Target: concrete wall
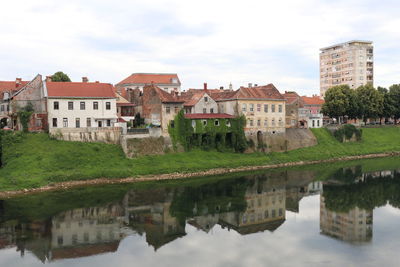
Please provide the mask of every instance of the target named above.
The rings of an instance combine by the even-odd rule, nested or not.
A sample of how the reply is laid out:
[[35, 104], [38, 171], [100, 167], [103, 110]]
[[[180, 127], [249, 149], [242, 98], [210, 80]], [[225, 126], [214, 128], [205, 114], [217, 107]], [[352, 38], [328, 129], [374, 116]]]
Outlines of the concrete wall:
[[49, 131], [50, 136], [57, 138], [59, 140], [71, 141], [86, 142], [100, 142], [112, 144], [120, 144], [122, 128], [118, 127], [97, 128], [94, 127], [90, 128], [50, 128]]
[[121, 145], [124, 152], [127, 157], [132, 158], [140, 156], [149, 155], [160, 155], [164, 154], [172, 149], [172, 143], [170, 137], [160, 136], [156, 137], [156, 135], [151, 136], [151, 134], [144, 135], [126, 135], [122, 136], [121, 141]]
[[253, 149], [249, 148], [247, 152], [261, 151], [266, 152], [280, 152], [293, 150], [301, 148], [306, 147], [317, 145], [317, 139], [309, 129], [304, 129], [290, 128], [286, 129], [286, 133], [277, 133], [273, 134], [269, 133], [255, 134], [247, 133], [246, 136], [248, 140], [253, 140], [255, 146]]

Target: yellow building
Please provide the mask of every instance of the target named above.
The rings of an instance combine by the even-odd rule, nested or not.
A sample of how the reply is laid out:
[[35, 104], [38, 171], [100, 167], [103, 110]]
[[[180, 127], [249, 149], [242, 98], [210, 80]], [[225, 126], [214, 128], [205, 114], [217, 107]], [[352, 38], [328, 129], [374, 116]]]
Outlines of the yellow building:
[[264, 86], [246, 87], [241, 87], [235, 91], [230, 91], [218, 92], [211, 95], [217, 101], [218, 105], [219, 113], [224, 113], [236, 116], [244, 115], [247, 121], [245, 129], [245, 133], [248, 135], [269, 133], [273, 134], [278, 133], [285, 133], [285, 99], [272, 83]]

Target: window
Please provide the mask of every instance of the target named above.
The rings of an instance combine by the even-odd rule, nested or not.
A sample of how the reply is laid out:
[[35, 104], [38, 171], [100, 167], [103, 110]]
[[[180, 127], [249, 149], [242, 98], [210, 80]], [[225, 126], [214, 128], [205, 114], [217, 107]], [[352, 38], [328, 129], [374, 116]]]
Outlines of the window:
[[203, 120], [203, 125], [206, 126], [207, 124], [207, 120]]
[[64, 128], [68, 127], [68, 119], [67, 118], [63, 118], [63, 127], [66, 127]]
[[252, 112], [254, 111], [254, 104], [250, 104], [249, 107], [249, 111]]
[[315, 127], [315, 120], [312, 120], [312, 127]]
[[257, 126], [261, 126], [261, 120], [259, 120], [261, 119], [257, 120]]
[[203, 113], [207, 113], [207, 109], [205, 108], [203, 108]]
[[274, 114], [275, 110], [275, 104], [272, 104], [271, 107], [271, 112], [273, 112]]
[[282, 113], [283, 111], [283, 106], [281, 105], [278, 106], [279, 113]]
[[208, 97], [204, 97], [204, 102], [208, 102]]
[[107, 127], [110, 127], [111, 125], [111, 120], [107, 120]]
[[87, 127], [91, 127], [91, 118], [87, 118]]
[[80, 102], [80, 110], [85, 110], [85, 102]]
[[221, 104], [220, 109], [221, 107], [221, 113], [224, 113], [224, 104]]
[[76, 128], [80, 128], [80, 118], [76, 118]]
[[317, 125], [319, 128], [320, 124], [320, 121], [318, 119], [317, 121]]
[[58, 245], [62, 245], [63, 243], [63, 236], [58, 236], [57, 241]]
[[93, 110], [98, 110], [98, 102], [93, 102]]
[[111, 110], [111, 102], [106, 102], [106, 110]]
[[283, 216], [283, 209], [281, 208], [279, 208], [279, 214], [278, 212], [279, 216]]
[[219, 126], [220, 125], [219, 120], [215, 120], [214, 123], [215, 126]]
[[246, 104], [242, 104], [242, 111], [245, 112], [247, 111], [247, 105]]
[[166, 113], [169, 114], [170, 114], [170, 107], [168, 105], [166, 108]]
[[98, 127], [101, 128], [102, 126], [102, 121], [98, 121]]
[[272, 126], [275, 126], [275, 119], [272, 119]]
[[260, 112], [261, 110], [261, 104], [257, 104], [257, 112]]
[[68, 110], [73, 110], [73, 102], [68, 102]]
[[174, 112], [177, 113], [179, 112], [179, 107], [177, 106], [174, 107]]
[[253, 126], [254, 125], [253, 120], [250, 120], [250, 126]]
[[57, 127], [57, 118], [53, 118], [52, 123], [53, 121], [53, 127]]
[[231, 125], [230, 121], [226, 121], [226, 126], [228, 127], [232, 126]]
[[210, 113], [214, 113], [214, 109], [212, 108], [210, 108]]
[[264, 121], [264, 126], [266, 126], [267, 128], [268, 124], [268, 120], [266, 118]]
[[195, 128], [196, 124], [195, 120], [191, 120], [193, 121], [190, 123], [192, 123], [192, 127]]
[[267, 218], [269, 217], [269, 213], [267, 209], [264, 214], [264, 217]]
[[264, 112], [267, 113], [268, 113], [268, 104], [264, 104]]
[[56, 101], [54, 102], [53, 103], [53, 109], [55, 110], [59, 110], [59, 103], [60, 102]]

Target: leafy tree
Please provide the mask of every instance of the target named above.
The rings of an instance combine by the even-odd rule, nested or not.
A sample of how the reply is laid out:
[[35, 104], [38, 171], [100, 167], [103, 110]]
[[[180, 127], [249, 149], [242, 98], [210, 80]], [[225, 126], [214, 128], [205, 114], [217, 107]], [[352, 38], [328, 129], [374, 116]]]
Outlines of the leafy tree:
[[397, 121], [400, 117], [400, 84], [395, 84], [389, 87], [389, 94], [390, 102], [393, 108], [392, 112], [394, 113], [392, 114], [395, 120], [396, 125], [397, 123]]
[[71, 82], [71, 81], [68, 75], [62, 72], [62, 71], [58, 71], [60, 72], [57, 72], [51, 76], [51, 80], [54, 82]]
[[322, 107], [322, 113], [332, 118], [337, 118], [339, 122], [339, 118], [345, 116], [350, 109], [349, 96], [350, 95], [349, 90], [352, 90], [346, 85], [341, 85], [339, 86], [335, 86], [327, 90], [325, 97], [325, 102]]
[[358, 98], [360, 106], [360, 114], [359, 118], [363, 119], [364, 123], [370, 118], [378, 118], [382, 114], [383, 106], [383, 95], [379, 92], [371, 85], [367, 84], [356, 89], [357, 98]]
[[385, 118], [385, 120], [392, 117], [394, 113], [395, 107], [393, 99], [390, 97], [389, 90], [383, 87], [378, 87], [377, 89], [379, 93], [383, 96], [383, 108], [381, 114], [379, 114], [380, 120], [380, 124], [382, 124], [382, 118]]

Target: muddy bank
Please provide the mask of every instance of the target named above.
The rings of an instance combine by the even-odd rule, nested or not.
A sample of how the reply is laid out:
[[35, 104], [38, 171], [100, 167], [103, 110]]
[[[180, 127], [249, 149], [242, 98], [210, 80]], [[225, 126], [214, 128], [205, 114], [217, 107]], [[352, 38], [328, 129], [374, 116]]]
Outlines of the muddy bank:
[[90, 180], [72, 181], [57, 183], [37, 188], [17, 190], [15, 191], [8, 191], [0, 192], [0, 198], [8, 198], [20, 195], [27, 194], [37, 193], [55, 190], [63, 190], [75, 187], [87, 186], [92, 185], [113, 184], [132, 183], [137, 182], [182, 179], [194, 177], [210, 176], [229, 173], [250, 171], [298, 166], [342, 161], [346, 161], [363, 159], [378, 158], [396, 156], [400, 156], [400, 152], [389, 152], [391, 153], [370, 154], [366, 155], [352, 156], [322, 160], [310, 161], [303, 161], [273, 164], [232, 168], [220, 168], [203, 171], [188, 173], [176, 173], [152, 175], [147, 175], [135, 177], [121, 178], [99, 178]]

